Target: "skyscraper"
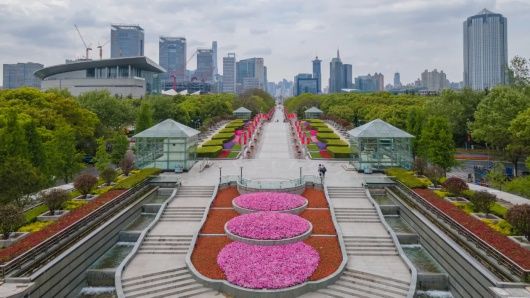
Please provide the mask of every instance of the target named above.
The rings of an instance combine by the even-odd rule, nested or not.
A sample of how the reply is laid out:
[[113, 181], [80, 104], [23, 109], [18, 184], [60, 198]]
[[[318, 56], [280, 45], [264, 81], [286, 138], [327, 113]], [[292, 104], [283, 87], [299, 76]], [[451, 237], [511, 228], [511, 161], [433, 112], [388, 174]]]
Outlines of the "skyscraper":
[[217, 41], [213, 41], [212, 44], [212, 50], [213, 68], [213, 76], [215, 77], [218, 73], [218, 65], [217, 48]]
[[38, 70], [42, 69], [44, 66], [38, 63], [26, 62], [28, 63], [3, 64], [3, 88], [6, 89], [16, 88], [24, 86], [34, 87], [39, 88], [41, 87], [41, 80], [36, 77], [33, 73]]
[[111, 58], [126, 57], [144, 56], [144, 30], [138, 25], [129, 25], [111, 24]]
[[235, 53], [228, 53], [227, 57], [223, 57], [223, 89], [222, 91], [226, 93], [236, 93], [236, 57]]
[[318, 78], [314, 78], [311, 74], [306, 74], [302, 73], [297, 75], [294, 78], [294, 82], [293, 95], [296, 96], [305, 93], [310, 93], [314, 94], [318, 93]]
[[197, 49], [197, 68], [195, 73], [195, 77], [200, 81], [205, 82], [212, 82], [213, 78], [213, 53], [212, 49]]
[[186, 39], [182, 37], [169, 37], [161, 36], [159, 40], [159, 65], [166, 69], [168, 71], [159, 76], [165, 90], [167, 85], [171, 85], [174, 79], [178, 82], [186, 81]]
[[376, 91], [384, 91], [384, 75], [381, 73], [374, 73], [374, 77], [376, 84]]
[[355, 88], [362, 91], [370, 91], [375, 92], [384, 90], [384, 75], [381, 73], [374, 73], [374, 75], [359, 76], [355, 78]]
[[313, 78], [315, 78], [318, 80], [317, 85], [317, 93], [321, 93], [321, 61], [323, 60], [318, 59], [318, 57], [317, 55], [313, 61], [312, 60], [313, 68], [312, 66], [313, 72]]
[[337, 57], [332, 59], [330, 63], [330, 68], [329, 89], [329, 93], [336, 93], [340, 92], [343, 87], [343, 81], [344, 83], [343, 76], [344, 74], [342, 61], [341, 61], [340, 57], [339, 50], [337, 50]]
[[342, 84], [342, 88], [351, 89], [353, 84], [352, 81], [352, 65], [350, 64], [343, 64], [342, 69], [343, 67], [343, 74], [342, 78], [343, 82]]
[[438, 72], [437, 69], [435, 69], [432, 71], [425, 70], [421, 75], [421, 86], [427, 90], [428, 91], [438, 91], [449, 88], [449, 82], [447, 79], [446, 74], [442, 71]]
[[507, 19], [500, 14], [484, 9], [476, 15], [470, 17], [463, 23], [464, 39], [464, 85], [475, 90], [482, 90], [486, 88], [490, 88], [496, 85], [506, 83], [506, 72], [508, 64], [507, 49]]
[[400, 74], [401, 73], [397, 72], [394, 75], [394, 81], [393, 79], [394, 88], [400, 88], [402, 85], [400, 78]]
[[259, 88], [264, 90], [266, 87], [266, 68], [264, 65], [264, 58], [250, 58], [241, 60], [236, 63], [236, 82], [242, 87], [241, 93], [250, 88]]

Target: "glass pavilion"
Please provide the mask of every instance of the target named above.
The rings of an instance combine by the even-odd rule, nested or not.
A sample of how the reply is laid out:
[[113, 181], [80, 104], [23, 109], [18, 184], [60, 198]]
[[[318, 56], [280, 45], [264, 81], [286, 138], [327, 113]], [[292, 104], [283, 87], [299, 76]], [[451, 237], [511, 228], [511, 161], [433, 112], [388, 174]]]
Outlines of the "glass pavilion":
[[305, 114], [305, 119], [317, 119], [321, 117], [323, 113], [323, 111], [315, 107], [312, 107], [308, 109], [304, 112]]
[[180, 172], [189, 170], [197, 160], [196, 154], [196, 150], [198, 143], [198, 137], [199, 131], [177, 122], [171, 119], [167, 119], [156, 125], [133, 136], [136, 148], [136, 165], [140, 168], [156, 168]]
[[250, 120], [252, 112], [248, 109], [244, 107], [241, 107], [233, 111], [233, 116], [238, 119], [249, 120]]
[[373, 170], [381, 170], [388, 167], [402, 167], [407, 169], [411, 168], [413, 163], [412, 150], [412, 140], [414, 136], [379, 119], [377, 119], [349, 131], [350, 141], [353, 154], [353, 158], [352, 163], [358, 171], [369, 172]]

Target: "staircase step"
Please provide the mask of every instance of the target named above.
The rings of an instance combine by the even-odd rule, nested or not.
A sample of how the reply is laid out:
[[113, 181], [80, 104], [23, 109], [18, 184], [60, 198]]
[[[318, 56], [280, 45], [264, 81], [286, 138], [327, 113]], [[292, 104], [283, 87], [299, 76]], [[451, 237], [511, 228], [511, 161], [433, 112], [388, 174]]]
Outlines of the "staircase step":
[[152, 286], [149, 284], [144, 284], [144, 287], [138, 290], [129, 292], [125, 290], [125, 296], [129, 298], [144, 297], [157, 297], [161, 292], [170, 290], [174, 290], [177, 294], [185, 291], [191, 288], [195, 288], [201, 285], [191, 277], [184, 280], [179, 281], [168, 284], [161, 284]]
[[185, 267], [180, 267], [180, 268], [168, 270], [157, 272], [146, 274], [139, 276], [131, 277], [124, 279], [122, 279], [123, 284], [124, 283], [132, 281], [139, 280], [146, 278], [150, 278], [150, 277], [162, 275], [175, 273], [182, 272], [187, 272], [188, 269]]
[[204, 286], [196, 282], [196, 284], [176, 289], [172, 289], [164, 291], [157, 292], [157, 295], [147, 296], [145, 297], [152, 298], [156, 298], [175, 297], [184, 298], [196, 296], [201, 294], [210, 293], [212, 297], [218, 293], [210, 288]]
[[376, 281], [382, 283], [388, 282], [393, 284], [396, 287], [401, 288], [408, 291], [409, 285], [411, 283], [404, 281], [387, 276], [383, 276], [375, 274], [362, 271], [355, 270], [350, 268], [348, 268], [344, 271], [344, 275], [354, 276], [354, 277], [362, 279], [368, 279]]
[[185, 275], [189, 275], [189, 271], [185, 268], [181, 270], [172, 270], [165, 273], [159, 273], [142, 278], [136, 279], [127, 279], [122, 280], [122, 285], [124, 288], [127, 287], [133, 287], [137, 285], [143, 285], [146, 283], [153, 282], [159, 280], [163, 280], [167, 279], [178, 278], [181, 276]]
[[143, 283], [139, 283], [135, 285], [124, 286], [124, 292], [127, 293], [131, 293], [142, 290], [146, 288], [146, 286], [151, 287], [157, 287], [180, 282], [186, 281], [191, 279], [194, 277], [189, 273], [187, 273], [182, 275], [176, 276], [172, 276], [162, 279], [152, 279], [148, 281], [144, 281]]

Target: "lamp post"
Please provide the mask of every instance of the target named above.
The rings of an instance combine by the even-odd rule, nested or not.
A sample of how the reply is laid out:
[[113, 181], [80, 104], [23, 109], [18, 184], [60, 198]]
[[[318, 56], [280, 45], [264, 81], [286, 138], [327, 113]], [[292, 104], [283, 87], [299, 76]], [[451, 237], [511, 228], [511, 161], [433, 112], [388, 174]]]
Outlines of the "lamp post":
[[240, 182], [242, 185], [243, 173], [243, 168], [244, 167], [240, 166]]
[[300, 184], [302, 184], [302, 167], [299, 167], [299, 172], [300, 180]]
[[219, 167], [219, 183], [221, 183], [222, 171], [222, 167]]

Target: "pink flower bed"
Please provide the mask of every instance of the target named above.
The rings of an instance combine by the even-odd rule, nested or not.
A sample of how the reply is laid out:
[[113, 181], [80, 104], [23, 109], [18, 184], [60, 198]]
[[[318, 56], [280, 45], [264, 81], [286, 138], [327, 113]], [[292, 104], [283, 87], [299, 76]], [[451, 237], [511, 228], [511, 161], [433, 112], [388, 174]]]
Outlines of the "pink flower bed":
[[293, 244], [273, 246], [261, 246], [253, 245], [237, 242], [232, 242], [224, 247], [217, 257], [217, 263], [225, 274], [229, 282], [242, 287], [256, 289], [278, 289], [288, 287], [305, 282], [313, 273], [317, 268], [320, 258], [318, 252], [310, 246], [302, 242], [298, 242]]
[[287, 193], [269, 192], [258, 192], [246, 194], [239, 196], [234, 199], [235, 204], [242, 208], [254, 210], [259, 211], [280, 211], [293, 209], [302, 206], [305, 202], [305, 198], [299, 195]]
[[277, 240], [291, 238], [305, 233], [311, 227], [308, 221], [299, 216], [285, 213], [269, 212], [257, 212], [238, 216], [227, 222], [226, 228], [233, 234], [246, 238], [262, 240]]

